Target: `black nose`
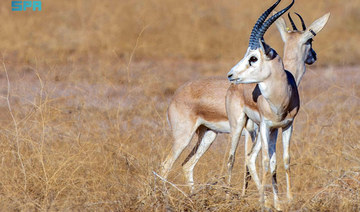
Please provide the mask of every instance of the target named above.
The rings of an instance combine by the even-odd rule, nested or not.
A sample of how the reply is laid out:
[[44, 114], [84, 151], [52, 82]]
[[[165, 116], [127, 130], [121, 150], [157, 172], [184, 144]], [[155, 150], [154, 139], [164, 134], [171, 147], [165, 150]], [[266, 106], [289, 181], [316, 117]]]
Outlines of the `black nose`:
[[229, 80], [233, 75], [234, 74], [229, 74], [228, 76]]

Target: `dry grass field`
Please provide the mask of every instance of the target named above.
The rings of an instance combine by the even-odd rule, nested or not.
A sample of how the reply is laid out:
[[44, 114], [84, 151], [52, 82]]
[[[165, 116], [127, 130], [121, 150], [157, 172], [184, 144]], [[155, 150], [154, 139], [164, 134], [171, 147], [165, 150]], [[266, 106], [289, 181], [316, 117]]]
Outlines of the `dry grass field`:
[[[225, 211], [259, 211], [258, 192], [252, 182], [247, 196], [241, 197], [243, 169], [243, 145], [239, 146], [231, 188], [223, 182], [226, 171], [225, 161], [229, 147], [228, 135], [220, 135], [195, 168], [196, 193], [188, 197], [188, 189], [184, 184], [181, 162], [194, 145], [194, 140], [176, 164], [169, 177], [169, 182], [165, 182], [155, 175], [171, 148], [172, 141], [166, 117], [167, 106], [175, 90], [188, 80], [213, 76], [225, 76], [228, 71], [245, 53], [251, 28], [257, 17], [273, 1], [254, 0], [250, 2], [241, 0], [199, 0], [195, 1], [153, 0], [114, 1], [82, 0], [66, 1], [42, 0], [43, 7], [41, 12], [11, 12], [10, 1], [0, 1], [0, 50], [1, 54], [0, 81], [0, 205], [0, 211]], [[278, 184], [285, 211], [360, 211], [360, 203], [360, 1], [323, 0], [319, 1], [297, 0], [292, 10], [301, 13], [308, 25], [317, 18], [330, 11], [332, 15], [328, 24], [315, 39], [314, 46], [319, 58], [316, 64], [309, 68], [300, 86], [301, 108], [295, 123], [291, 149], [292, 180], [294, 199], [291, 203], [286, 202], [284, 168], [281, 161], [282, 147], [279, 141]], [[280, 54], [283, 49], [279, 34], [274, 26], [267, 31], [266, 39]], [[284, 0], [278, 7], [282, 8], [289, 2]]]

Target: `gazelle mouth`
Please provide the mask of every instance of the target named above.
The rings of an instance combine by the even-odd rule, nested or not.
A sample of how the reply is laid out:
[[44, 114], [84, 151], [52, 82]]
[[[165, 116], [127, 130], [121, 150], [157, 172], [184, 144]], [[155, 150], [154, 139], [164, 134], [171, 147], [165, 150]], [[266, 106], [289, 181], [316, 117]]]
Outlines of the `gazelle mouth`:
[[239, 84], [241, 82], [240, 78], [235, 78], [237, 79], [230, 79], [230, 82], [234, 84]]

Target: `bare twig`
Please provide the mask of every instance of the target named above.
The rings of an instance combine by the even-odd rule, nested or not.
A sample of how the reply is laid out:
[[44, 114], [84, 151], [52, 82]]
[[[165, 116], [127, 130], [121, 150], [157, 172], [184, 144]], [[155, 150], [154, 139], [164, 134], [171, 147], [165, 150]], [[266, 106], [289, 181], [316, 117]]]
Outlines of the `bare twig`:
[[44, 88], [44, 84], [36, 67], [34, 70], [37, 77], [39, 81], [40, 85], [40, 97], [38, 109], [39, 109], [41, 120], [41, 124], [42, 130], [41, 135], [40, 154], [40, 160], [44, 175], [46, 182], [46, 188], [45, 193], [44, 204], [46, 204], [45, 202], [47, 199], [49, 188], [49, 180], [45, 165], [44, 160], [44, 153], [45, 133], [45, 128], [46, 130], [45, 124], [45, 120], [43, 108], [46, 102], [46, 100], [45, 98], [45, 102], [43, 102]]
[[89, 203], [85, 204], [86, 207], [89, 207], [99, 205], [103, 205], [107, 204], [105, 205], [114, 204], [122, 204], [122, 202], [120, 201], [101, 201], [97, 202]]
[[180, 189], [174, 184], [166, 180], [166, 179], [159, 175], [154, 171], [153, 170], [153, 174], [159, 178], [161, 180], [166, 183], [167, 183], [176, 189], [180, 192], [188, 199], [189, 199], [189, 200], [192, 204], [193, 202], [188, 196], [185, 192]]
[[28, 190], [27, 189], [27, 176], [25, 167], [23, 161], [20, 151], [19, 134], [18, 124], [16, 119], [13, 113], [10, 101], [10, 90], [11, 92], [10, 82], [7, 69], [3, 57], [3, 62], [2, 60], [4, 71], [6, 76], [7, 82], [7, 93], [6, 100], [9, 112], [13, 122], [15, 130], [15, 138], [16, 146], [17, 156], [20, 162], [21, 167], [24, 177], [24, 191]]
[[301, 209], [300, 207], [299, 211], [303, 211], [302, 210], [305, 206], [306, 205], [312, 200], [322, 193], [324, 192], [330, 187], [335, 185], [334, 183], [345, 176], [346, 175], [344, 172], [344, 174], [337, 178], [332, 181], [328, 184], [313, 195], [312, 195], [311, 199], [310, 197], [307, 201], [306, 200], [304, 204], [302, 204]]
[[140, 32], [136, 40], [136, 42], [134, 47], [131, 53], [126, 69], [127, 71], [127, 76], [129, 84], [131, 82], [130, 75], [130, 65], [131, 63], [136, 50], [137, 49], [140, 38], [147, 27], [148, 26], [144, 26]]

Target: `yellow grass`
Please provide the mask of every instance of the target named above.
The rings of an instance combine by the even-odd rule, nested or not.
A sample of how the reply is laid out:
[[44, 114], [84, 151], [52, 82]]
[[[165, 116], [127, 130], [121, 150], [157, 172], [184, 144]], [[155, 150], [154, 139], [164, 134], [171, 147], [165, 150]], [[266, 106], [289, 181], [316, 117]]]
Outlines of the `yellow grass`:
[[[199, 163], [195, 171], [196, 191], [193, 196], [184, 195], [181, 191], [187, 193], [180, 164], [194, 144], [185, 153], [176, 164], [169, 177], [169, 183], [164, 182], [153, 173], [158, 173], [160, 165], [170, 150], [172, 142], [166, 118], [166, 110], [173, 92], [187, 80], [210, 76], [224, 76], [235, 63], [244, 54], [251, 28], [257, 17], [272, 2], [256, 0], [249, 2], [231, 0], [225, 1], [208, 0], [190, 1], [159, 0], [139, 1], [98, 1], [93, 0], [57, 1], [43, 0], [43, 12], [12, 12], [9, 3], [0, 2], [1, 18], [0, 49], [2, 54], [0, 78], [0, 201], [0, 211], [62, 210], [146, 211], [150, 210], [199, 211], [213, 210], [220, 211], [255, 211], [260, 209], [257, 190], [252, 182], [247, 196], [241, 197], [243, 162], [243, 146], [239, 146], [232, 184], [229, 188], [224, 182], [226, 154], [228, 150], [228, 140], [226, 135], [221, 135]], [[298, 0], [292, 10], [302, 14], [307, 24], [331, 10], [332, 15], [329, 23], [315, 39], [314, 48], [320, 57], [315, 66], [309, 67], [300, 87], [302, 107], [296, 120], [291, 149], [294, 201], [288, 204], [284, 194], [285, 188], [284, 170], [281, 159], [281, 142], [279, 142], [278, 177], [280, 196], [286, 211], [360, 211], [360, 113], [359, 32], [360, 2], [355, 0], [343, 1], [322, 1]], [[282, 52], [282, 45], [277, 30], [273, 27], [268, 30], [266, 39], [278, 52]], [[279, 7], [283, 7], [289, 2], [283, 1]], [[225, 198], [226, 191], [231, 198]]]

